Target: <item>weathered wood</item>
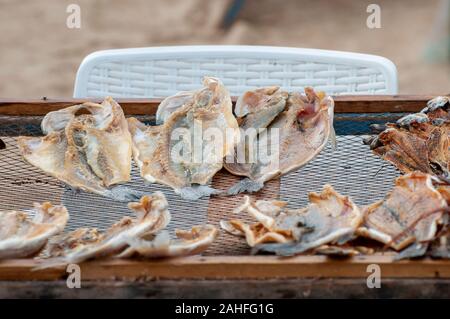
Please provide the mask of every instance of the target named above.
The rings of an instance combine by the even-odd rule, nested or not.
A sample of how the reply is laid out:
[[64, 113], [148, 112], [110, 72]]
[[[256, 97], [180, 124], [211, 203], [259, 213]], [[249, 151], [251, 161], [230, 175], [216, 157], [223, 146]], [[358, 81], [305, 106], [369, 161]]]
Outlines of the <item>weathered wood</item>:
[[[272, 256], [198, 256], [150, 261], [146, 260], [99, 260], [80, 264], [83, 280], [90, 280], [126, 279], [153, 278], [182, 279], [191, 278], [204, 279], [271, 278], [326, 277], [330, 278], [343, 277], [355, 277], [364, 278], [368, 277], [367, 266], [371, 264], [380, 265], [382, 276], [397, 278], [450, 278], [450, 260], [432, 260], [428, 259], [393, 262], [392, 256], [375, 256], [359, 256], [347, 259], [330, 259], [324, 256], [299, 256], [287, 258]], [[0, 280], [54, 280], [64, 278], [67, 274], [64, 267], [57, 269], [47, 269], [36, 271], [32, 271], [38, 263], [30, 258], [22, 260], [12, 260], [0, 262]]]
[[450, 279], [419, 279], [405, 278], [399, 279], [382, 277], [380, 289], [368, 289], [365, 278], [305, 278], [283, 279], [253, 280], [168, 280], [142, 281], [81, 281], [81, 289], [68, 289], [65, 280], [55, 281], [22, 281], [6, 281], [0, 282], [0, 299], [13, 298], [148, 298], [169, 298], [180, 299], [191, 298], [195, 299], [208, 298], [246, 298], [250, 299], [263, 298], [391, 298], [450, 298]]
[[[368, 96], [364, 95], [359, 95], [355, 96], [335, 96], [335, 113], [348, 113], [359, 112], [372, 113], [395, 112], [416, 112], [422, 109], [433, 96], [417, 95], [372, 95]], [[46, 98], [38, 100], [4, 99], [0, 99], [0, 115], [4, 115], [15, 116], [13, 115], [27, 116], [44, 115], [49, 112], [87, 101], [101, 102], [101, 99], [73, 99], [69, 98], [63, 99], [54, 99]], [[154, 115], [161, 99], [117, 99], [127, 115]], [[233, 102], [237, 99], [233, 97]]]

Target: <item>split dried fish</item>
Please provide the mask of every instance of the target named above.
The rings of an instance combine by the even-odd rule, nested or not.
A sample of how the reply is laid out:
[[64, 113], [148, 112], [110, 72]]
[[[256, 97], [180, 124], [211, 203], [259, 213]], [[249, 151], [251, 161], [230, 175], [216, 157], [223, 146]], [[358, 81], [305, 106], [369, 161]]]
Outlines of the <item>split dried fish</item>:
[[400, 119], [394, 124], [386, 124], [387, 128], [377, 136], [365, 140], [365, 143], [369, 145], [373, 152], [394, 165], [400, 170], [405, 173], [417, 171], [435, 175], [445, 180], [450, 179], [450, 128], [449, 99], [446, 97], [438, 97], [429, 101], [426, 107], [419, 113], [408, 115]]
[[191, 230], [176, 230], [177, 239], [171, 240], [168, 231], [164, 230], [169, 223], [171, 218], [166, 200], [162, 192], [156, 192], [150, 196], [143, 196], [139, 203], [130, 203], [129, 208], [135, 211], [137, 215], [136, 219], [125, 217], [103, 233], [94, 228], [81, 228], [71, 232], [53, 237], [49, 242], [41, 255], [41, 263], [36, 269], [62, 266], [71, 263], [79, 263], [90, 259], [106, 257], [128, 258], [136, 255], [147, 258], [173, 257], [191, 255], [200, 253], [208, 248], [218, 235], [218, 229], [211, 225], [194, 226]]
[[[203, 83], [205, 87], [193, 93], [192, 99], [183, 100], [183, 106], [178, 108], [173, 112], [161, 111], [161, 118], [165, 119], [164, 124], [157, 126], [146, 126], [134, 118], [130, 118], [128, 121], [133, 140], [133, 152], [134, 158], [140, 169], [141, 176], [146, 180], [152, 183], [161, 183], [172, 188], [185, 199], [195, 200], [201, 197], [219, 193], [207, 185], [212, 178], [223, 166], [223, 158], [233, 152], [236, 143], [237, 137], [228, 138], [227, 132], [230, 128], [233, 135], [239, 135], [238, 124], [232, 113], [232, 106], [229, 93], [221, 82], [216, 78], [205, 77]], [[205, 136], [210, 133], [214, 133], [213, 136]], [[165, 105], [171, 104], [167, 101]]]
[[41, 250], [47, 242], [50, 237], [63, 231], [69, 218], [69, 214], [67, 210], [64, 206], [54, 206], [48, 202], [41, 204], [35, 203], [34, 208], [31, 212], [13, 211], [0, 211], [0, 259], [13, 258], [21, 258], [33, 256]]
[[235, 149], [233, 158], [227, 159], [224, 168], [234, 175], [247, 176], [249, 171], [251, 171], [254, 161], [258, 155], [256, 146], [259, 133], [263, 132], [283, 110], [285, 110], [288, 96], [288, 92], [283, 91], [278, 87], [267, 87], [245, 92], [237, 101], [234, 112], [237, 117], [241, 132], [240, 140]]
[[[428, 247], [428, 242], [435, 237], [438, 225], [442, 217], [442, 212], [438, 212], [420, 220], [420, 219], [424, 214], [447, 207], [446, 201], [433, 185], [432, 178], [429, 174], [418, 172], [414, 172], [406, 175], [401, 176], [396, 179], [394, 188], [387, 194], [385, 198], [369, 206], [364, 209], [364, 225], [358, 229], [358, 234], [381, 242], [402, 253], [397, 254], [397, 259], [417, 257], [424, 255]], [[409, 232], [408, 229], [417, 219], [419, 221]]]
[[[41, 124], [42, 130], [46, 136], [42, 137], [29, 137], [23, 136], [18, 138], [18, 144], [23, 157], [31, 164], [75, 188], [96, 193], [120, 201], [130, 201], [140, 197], [141, 193], [132, 190], [122, 186], [107, 189], [112, 185], [128, 181], [130, 177], [131, 165], [131, 137], [125, 117], [120, 105], [110, 98], [106, 98], [102, 104], [90, 103], [90, 102], [72, 106], [61, 110], [48, 113], [44, 118]], [[82, 111], [86, 111], [90, 114], [77, 114]]]
[[51, 258], [42, 260], [41, 264], [37, 268], [43, 268], [56, 267], [73, 263], [80, 263], [90, 259], [111, 256], [118, 254], [128, 247], [128, 242], [134, 238], [139, 238], [152, 235], [165, 228], [170, 221], [170, 214], [168, 210], [168, 204], [164, 195], [160, 192], [153, 193], [155, 194], [143, 196], [139, 202], [128, 203], [128, 207], [136, 213], [137, 218], [125, 217], [113, 225], [104, 233], [100, 233], [95, 229], [79, 229], [52, 239], [51, 243], [45, 251], [45, 256]]
[[[315, 157], [324, 147], [329, 139], [335, 142], [333, 126], [334, 104], [333, 99], [322, 92], [315, 93], [312, 88], [306, 87], [304, 95], [297, 93], [290, 94], [287, 100], [286, 107], [267, 127], [263, 132], [259, 133], [258, 139], [259, 143], [271, 149], [266, 158], [257, 158], [255, 163], [248, 163], [244, 165], [227, 165], [227, 169], [235, 174], [248, 177], [229, 189], [228, 193], [231, 195], [246, 191], [255, 192], [261, 189], [266, 181], [282, 176], [305, 165]], [[278, 132], [278, 138], [272, 138], [273, 132]]]
[[133, 238], [128, 241], [129, 246], [124, 252], [117, 256], [120, 258], [129, 258], [135, 255], [141, 256], [147, 258], [173, 257], [193, 255], [198, 254], [206, 250], [216, 238], [218, 234], [217, 228], [211, 225], [205, 225], [201, 226], [194, 226], [190, 231], [182, 230], [176, 230], [177, 239], [173, 240], [171, 239], [168, 231], [162, 231], [153, 236], [151, 239]]
[[224, 230], [236, 235], [240, 234], [245, 236], [249, 245], [254, 248], [253, 252], [271, 252], [284, 256], [297, 254], [329, 244], [341, 245], [352, 239], [356, 230], [362, 222], [362, 214], [357, 206], [351, 201], [349, 197], [340, 195], [329, 185], [325, 185], [321, 193], [309, 193], [310, 204], [305, 208], [299, 209], [286, 209], [286, 202], [274, 201], [257, 201], [253, 204], [247, 196], [244, 204], [237, 209], [235, 213], [246, 211], [257, 220], [257, 224], [251, 225], [238, 221], [222, 222], [221, 225]]
[[234, 113], [241, 123], [240, 124], [240, 128], [265, 128], [274, 120], [277, 115], [285, 109], [287, 99], [289, 95], [288, 92], [282, 90], [277, 86], [273, 86], [269, 87], [261, 88], [246, 92], [238, 98], [235, 106]]

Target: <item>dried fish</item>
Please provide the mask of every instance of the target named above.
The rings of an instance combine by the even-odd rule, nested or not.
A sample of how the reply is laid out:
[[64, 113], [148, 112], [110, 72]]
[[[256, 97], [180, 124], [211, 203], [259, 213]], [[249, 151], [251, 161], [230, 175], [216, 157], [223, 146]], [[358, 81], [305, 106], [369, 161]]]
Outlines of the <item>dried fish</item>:
[[162, 231], [155, 235], [151, 239], [133, 238], [128, 241], [129, 247], [124, 252], [117, 256], [120, 258], [128, 258], [136, 255], [148, 258], [174, 257], [198, 254], [206, 250], [219, 234], [217, 228], [211, 225], [205, 225], [203, 226], [194, 226], [190, 231], [180, 230], [176, 230], [177, 239], [173, 240], [171, 239], [168, 231]]
[[[286, 109], [278, 115], [264, 131], [258, 134], [258, 142], [265, 147], [270, 145], [270, 151], [267, 157], [258, 157], [255, 163], [247, 163], [247, 165], [233, 165], [233, 168], [227, 167], [232, 173], [248, 177], [229, 189], [228, 194], [233, 195], [244, 191], [253, 192], [260, 190], [266, 181], [286, 174], [303, 166], [313, 159], [324, 148], [329, 138], [335, 142], [333, 126], [334, 103], [331, 97], [327, 96], [322, 92], [315, 93], [312, 88], [306, 87], [304, 96], [298, 93], [291, 93], [287, 100]], [[274, 132], [278, 133], [276, 137], [272, 136]]]
[[6, 146], [5, 142], [1, 139], [0, 140], [0, 150], [7, 148], [6, 147]]
[[[218, 79], [207, 77], [203, 81], [204, 87], [193, 94], [193, 98], [171, 113], [163, 110], [160, 117], [165, 120], [163, 125], [148, 127], [134, 118], [130, 118], [128, 121], [133, 140], [133, 152], [134, 158], [140, 169], [141, 176], [146, 180], [152, 183], [159, 183], [169, 186], [184, 198], [192, 200], [220, 192], [207, 186], [212, 178], [223, 166], [223, 158], [233, 152], [236, 142], [236, 137], [228, 138], [227, 133], [230, 128], [232, 135], [239, 135], [238, 124], [232, 113], [232, 106], [229, 93]], [[168, 101], [165, 105], [171, 104]]]
[[[64, 206], [54, 206], [48, 202], [41, 204], [35, 203], [34, 208], [31, 212], [13, 211], [0, 211], [0, 259], [13, 258], [21, 258], [33, 256], [39, 252], [44, 246], [50, 237], [60, 232], [64, 229], [69, 218], [69, 214], [67, 210]], [[34, 215], [31, 219], [28, 215]]]
[[339, 194], [329, 185], [325, 185], [321, 194], [309, 193], [309, 199], [310, 203], [306, 208], [293, 210], [285, 208], [286, 203], [277, 201], [257, 201], [253, 204], [247, 196], [244, 204], [237, 209], [235, 213], [246, 211], [259, 222], [250, 226], [240, 221], [221, 222], [222, 228], [230, 233], [237, 235], [245, 235], [249, 246], [255, 247], [253, 252], [270, 252], [285, 256], [298, 254], [329, 244], [336, 244], [341, 245], [353, 238], [356, 230], [362, 222], [362, 214], [357, 206], [347, 197]]
[[287, 92], [283, 91], [278, 87], [267, 87], [245, 92], [238, 100], [234, 111], [237, 117], [241, 132], [240, 136], [241, 138], [231, 159], [227, 159], [224, 168], [234, 175], [247, 176], [254, 162], [258, 155], [256, 146], [259, 133], [269, 126], [278, 115], [285, 109], [288, 96]]
[[53, 239], [50, 246], [45, 250], [46, 256], [51, 258], [43, 260], [37, 268], [43, 268], [56, 267], [72, 263], [80, 263], [89, 259], [116, 255], [126, 249], [130, 240], [147, 236], [154, 234], [165, 228], [170, 221], [170, 214], [168, 210], [168, 204], [164, 195], [160, 192], [153, 193], [155, 194], [143, 196], [139, 202], [128, 203], [128, 207], [136, 213], [136, 218], [125, 217], [121, 220], [113, 225], [104, 233], [100, 233], [95, 229], [81, 229], [65, 234]]
[[37, 269], [62, 266], [71, 263], [79, 263], [90, 259], [114, 256], [118, 258], [128, 258], [136, 255], [149, 258], [173, 257], [191, 255], [200, 253], [208, 248], [218, 235], [218, 229], [211, 225], [194, 226], [191, 230], [176, 230], [177, 239], [171, 240], [168, 231], [164, 230], [170, 221], [171, 217], [168, 208], [167, 202], [162, 192], [156, 192], [150, 196], [143, 196], [139, 203], [130, 203], [128, 207], [136, 212], [138, 218], [125, 217], [103, 233], [94, 228], [81, 228], [68, 233], [53, 237], [49, 242], [41, 256], [42, 260]]
[[[399, 259], [417, 257], [424, 255], [428, 246], [427, 242], [433, 239], [436, 233], [437, 227], [442, 217], [442, 212], [436, 211], [436, 213], [420, 220], [423, 214], [432, 211], [447, 207], [446, 201], [433, 185], [432, 178], [429, 174], [417, 172], [398, 177], [395, 182], [395, 187], [387, 194], [385, 198], [369, 206], [364, 209], [364, 225], [358, 229], [358, 234], [381, 242], [389, 246], [398, 251], [404, 250], [396, 257]], [[408, 229], [416, 220], [420, 221], [410, 230]]]
[[438, 97], [429, 101], [426, 107], [419, 113], [408, 115], [400, 119], [394, 124], [387, 124], [385, 130], [378, 135], [365, 140], [365, 143], [369, 145], [373, 152], [394, 165], [400, 170], [405, 173], [419, 171], [430, 174], [434, 174], [444, 180], [450, 179], [450, 126], [449, 101], [447, 97]]
[[[108, 190], [109, 186], [130, 180], [131, 166], [131, 138], [126, 120], [120, 105], [110, 98], [106, 98], [102, 104], [90, 103], [85, 103], [49, 113], [45, 116], [41, 124], [42, 130], [47, 136], [41, 137], [29, 137], [23, 136], [18, 138], [18, 145], [23, 156], [28, 162], [69, 185], [75, 188], [96, 193], [120, 201], [129, 201], [140, 197], [141, 193], [132, 190], [122, 186], [117, 186]], [[90, 114], [77, 114], [85, 110]]]

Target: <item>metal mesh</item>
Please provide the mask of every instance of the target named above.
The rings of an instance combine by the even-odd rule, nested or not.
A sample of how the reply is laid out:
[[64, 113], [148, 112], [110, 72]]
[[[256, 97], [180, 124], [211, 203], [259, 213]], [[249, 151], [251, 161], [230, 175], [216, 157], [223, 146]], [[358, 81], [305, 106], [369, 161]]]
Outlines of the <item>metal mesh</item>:
[[[47, 176], [38, 169], [23, 160], [18, 150], [15, 138], [9, 137], [1, 137], [7, 146], [5, 150], [0, 151], [0, 201], [1, 209], [29, 209], [34, 202], [42, 202], [47, 201], [65, 205], [70, 213], [70, 221], [66, 229], [71, 230], [81, 227], [96, 227], [103, 231], [124, 216], [132, 214], [126, 203], [116, 202], [98, 195], [82, 191], [76, 191], [68, 187], [63, 183], [52, 177]], [[194, 225], [206, 222], [208, 199], [201, 199], [195, 202], [195, 214], [193, 211], [191, 202], [182, 199], [167, 187], [154, 184], [146, 185], [135, 167], [133, 168], [131, 181], [125, 185], [137, 190], [149, 193], [159, 190], [165, 194], [170, 205], [170, 211], [173, 217], [168, 229], [181, 228], [188, 228]]]
[[[308, 192], [321, 190], [324, 184], [330, 183], [336, 190], [345, 195], [349, 195], [359, 205], [365, 205], [382, 198], [392, 186], [394, 178], [399, 174], [394, 167], [373, 155], [362, 142], [363, 135], [343, 135], [340, 130], [341, 135], [337, 136], [337, 150], [333, 151], [329, 145], [318, 157], [301, 169], [279, 179], [268, 182], [263, 191], [253, 196], [260, 199], [277, 199], [288, 201], [291, 208], [306, 206]], [[0, 117], [0, 136], [6, 144], [6, 149], [0, 151], [0, 209], [29, 209], [33, 202], [50, 201], [55, 204], [63, 204], [68, 208], [71, 217], [67, 229], [72, 230], [79, 227], [96, 227], [103, 230], [126, 215], [131, 215], [125, 203], [116, 202], [94, 194], [72, 190], [54, 178], [48, 176], [22, 159], [14, 137], [21, 134], [36, 135], [41, 134], [36, 124], [22, 125], [3, 124]], [[145, 184], [135, 168], [132, 170], [132, 180], [125, 185], [144, 192], [163, 191], [169, 202], [170, 211], [173, 217], [169, 229], [180, 228], [186, 229], [196, 224], [211, 223], [217, 226], [220, 219], [240, 218], [251, 220], [246, 216], [233, 216], [232, 211], [242, 200], [243, 195], [203, 199], [193, 202], [183, 200], [170, 189], [158, 184]], [[210, 255], [226, 255], [249, 254], [244, 240], [221, 232], [220, 237], [205, 254]], [[240, 179], [222, 170], [213, 179], [213, 187], [220, 189], [226, 189]], [[350, 118], [342, 119], [348, 122], [349, 130], [368, 121], [360, 118], [352, 123]], [[337, 119], [335, 127], [345, 128]], [[360, 126], [359, 131], [365, 132]]]
[[393, 166], [374, 155], [369, 151], [367, 146], [362, 145], [362, 140], [365, 136], [342, 135], [344, 136], [337, 136], [337, 149], [335, 150], [329, 145], [311, 162], [307, 164], [304, 168], [290, 174], [281, 177], [280, 195], [280, 199], [288, 202], [290, 206], [297, 208], [305, 206], [307, 202], [308, 193], [312, 191], [316, 192], [320, 192], [324, 184], [331, 184], [339, 193], [350, 196], [353, 201], [358, 205], [367, 205], [383, 197], [392, 187], [393, 181], [399, 174], [398, 170]]

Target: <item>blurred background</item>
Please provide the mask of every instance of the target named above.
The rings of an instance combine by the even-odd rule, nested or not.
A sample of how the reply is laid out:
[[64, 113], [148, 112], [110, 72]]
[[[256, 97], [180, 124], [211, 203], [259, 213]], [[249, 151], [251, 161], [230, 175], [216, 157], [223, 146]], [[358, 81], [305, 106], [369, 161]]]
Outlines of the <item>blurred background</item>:
[[[282, 0], [245, 0], [233, 23], [224, 29], [223, 22], [233, 0], [107, 0], [0, 0], [0, 96], [21, 98], [58, 97], [71, 97], [76, 71], [83, 58], [91, 52], [103, 49], [167, 45], [220, 44], [271, 45], [351, 51], [384, 56], [392, 60], [398, 68], [400, 94], [449, 94], [450, 90], [449, 37], [449, 0], [382, 0]], [[81, 6], [81, 29], [69, 29], [66, 25], [66, 7], [72, 3]], [[381, 9], [381, 29], [371, 29], [367, 27], [367, 6], [371, 3], [377, 3]]]

